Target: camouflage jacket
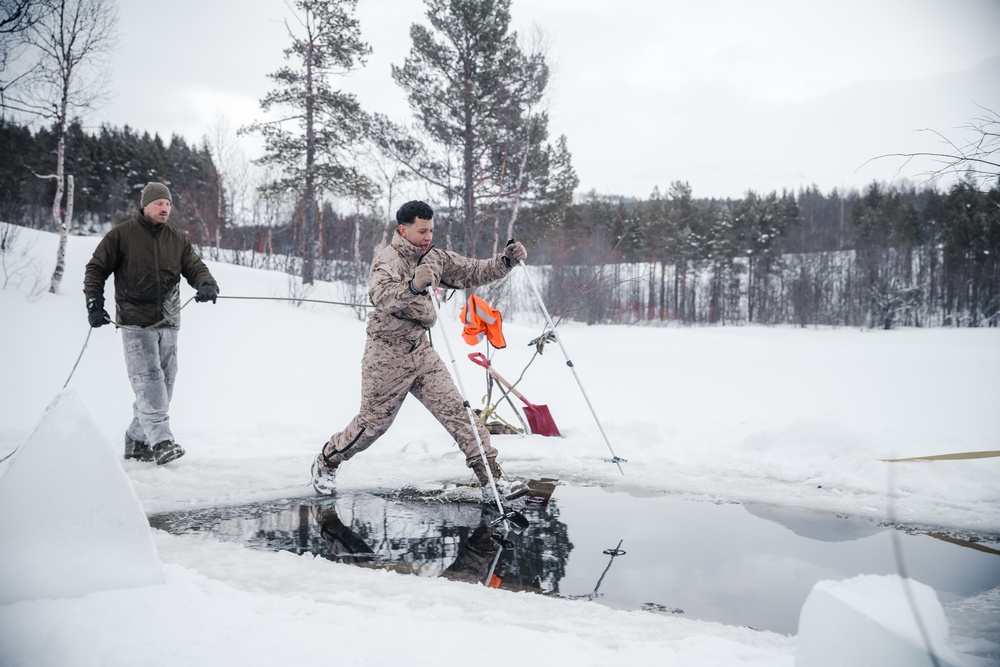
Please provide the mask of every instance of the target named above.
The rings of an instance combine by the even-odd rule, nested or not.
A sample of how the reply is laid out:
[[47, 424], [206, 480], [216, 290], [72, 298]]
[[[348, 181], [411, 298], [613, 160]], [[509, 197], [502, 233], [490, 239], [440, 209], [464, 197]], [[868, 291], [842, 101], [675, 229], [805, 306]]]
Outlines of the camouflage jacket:
[[476, 259], [464, 257], [454, 252], [431, 247], [426, 253], [395, 232], [390, 245], [379, 251], [373, 259], [369, 279], [369, 298], [375, 309], [368, 319], [367, 336], [391, 342], [408, 342], [413, 347], [437, 319], [428, 294], [414, 294], [409, 283], [418, 264], [431, 264], [440, 286], [456, 289], [473, 288], [501, 278], [511, 271], [501, 252], [489, 259]]

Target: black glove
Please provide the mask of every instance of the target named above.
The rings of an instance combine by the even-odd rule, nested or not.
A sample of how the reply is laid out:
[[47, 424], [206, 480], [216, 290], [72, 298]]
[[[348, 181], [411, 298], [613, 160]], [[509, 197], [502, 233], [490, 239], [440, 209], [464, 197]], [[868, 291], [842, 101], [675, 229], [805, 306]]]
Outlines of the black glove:
[[520, 264], [526, 257], [526, 251], [522, 244], [512, 239], [510, 239], [504, 249], [504, 256], [508, 266], [512, 267], [513, 265]]
[[88, 301], [87, 305], [89, 322], [92, 327], [96, 328], [104, 325], [110, 323], [111, 319], [109, 314], [104, 308], [104, 298], [95, 298]]
[[219, 293], [219, 289], [215, 284], [208, 282], [204, 282], [198, 289], [195, 299], [196, 302], [205, 302], [210, 301], [214, 304], [216, 303]]

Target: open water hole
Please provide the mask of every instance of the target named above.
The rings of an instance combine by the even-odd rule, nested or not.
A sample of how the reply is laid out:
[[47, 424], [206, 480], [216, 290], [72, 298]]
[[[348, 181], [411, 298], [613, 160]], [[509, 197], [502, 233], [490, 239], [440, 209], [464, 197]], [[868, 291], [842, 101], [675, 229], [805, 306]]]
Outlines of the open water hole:
[[[523, 532], [506, 532], [507, 546], [502, 548], [491, 536], [498, 531], [489, 524], [498, 515], [470, 502], [446, 502], [361, 492], [151, 515], [150, 525], [177, 534], [204, 532], [260, 549], [311, 552], [332, 561], [424, 576], [441, 577], [568, 598], [624, 609], [638, 609], [795, 635], [800, 611], [815, 582], [827, 579], [840, 580], [863, 574], [904, 574], [933, 588], [944, 607], [1000, 586], [1000, 535], [947, 535], [814, 511], [758, 504], [717, 503], [661, 494], [644, 494], [562, 484], [539, 486], [520, 511], [532, 522]], [[980, 637], [1000, 644], [1000, 636]], [[954, 633], [956, 620], [948, 616]]]

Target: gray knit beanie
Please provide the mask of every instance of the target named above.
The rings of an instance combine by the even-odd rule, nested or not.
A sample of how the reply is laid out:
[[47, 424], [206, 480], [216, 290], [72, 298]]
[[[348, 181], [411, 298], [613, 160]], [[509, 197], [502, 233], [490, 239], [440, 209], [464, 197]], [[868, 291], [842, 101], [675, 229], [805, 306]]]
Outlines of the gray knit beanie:
[[170, 191], [164, 183], [154, 182], [150, 182], [143, 188], [139, 207], [143, 208], [151, 202], [160, 199], [166, 199], [172, 203], [172, 199]]

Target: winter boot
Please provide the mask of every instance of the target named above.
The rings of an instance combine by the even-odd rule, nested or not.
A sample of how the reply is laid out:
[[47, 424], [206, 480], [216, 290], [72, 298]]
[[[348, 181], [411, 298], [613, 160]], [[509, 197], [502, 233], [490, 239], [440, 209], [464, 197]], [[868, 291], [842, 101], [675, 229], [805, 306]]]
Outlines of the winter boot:
[[134, 440], [126, 432], [125, 437], [125, 442], [124, 457], [126, 460], [133, 459], [144, 462], [150, 462], [154, 460], [153, 452], [148, 443], [141, 441]]
[[[336, 490], [336, 478], [338, 466], [329, 463], [321, 451], [316, 457], [312, 465], [311, 472], [311, 477], [312, 485], [318, 494], [331, 495], [335, 494]], [[327, 443], [323, 443], [325, 448]]]
[[[485, 505], [493, 505], [496, 501], [490, 481], [490, 476], [481, 458], [473, 464], [472, 469], [480, 484], [482, 493], [481, 502]], [[502, 470], [497, 462], [495, 457], [488, 457], [486, 461], [497, 487], [498, 492], [502, 501], [511, 493], [510, 484], [505, 477]]]
[[169, 440], [165, 440], [156, 444], [152, 449], [152, 455], [157, 465], [163, 465], [179, 458], [185, 454], [185, 450], [181, 446], [174, 442]]

